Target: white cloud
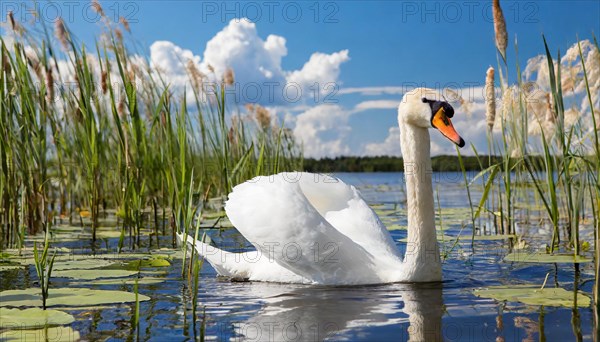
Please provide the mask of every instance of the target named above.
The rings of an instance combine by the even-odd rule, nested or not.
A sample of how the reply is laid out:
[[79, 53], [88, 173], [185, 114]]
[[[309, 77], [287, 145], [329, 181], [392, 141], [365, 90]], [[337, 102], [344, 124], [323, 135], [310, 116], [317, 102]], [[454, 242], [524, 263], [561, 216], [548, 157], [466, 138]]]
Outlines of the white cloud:
[[395, 109], [399, 106], [399, 101], [391, 100], [368, 100], [370, 101], [365, 101], [361, 102], [355, 106], [354, 111], [354, 112], [358, 112], [373, 109]]
[[[407, 87], [382, 86], [380, 87], [355, 87], [341, 88], [339, 92], [340, 95], [357, 94], [368, 96], [375, 96], [387, 94], [388, 95], [401, 95], [411, 88]], [[414, 84], [410, 86], [414, 89]]]
[[242, 85], [246, 85], [253, 82], [261, 84], [265, 82], [276, 82], [282, 85], [285, 81], [285, 71], [282, 70], [281, 63], [282, 58], [287, 55], [286, 38], [275, 35], [269, 35], [265, 41], [258, 36], [255, 23], [242, 19], [234, 19], [211, 39], [206, 45], [202, 70], [208, 74], [208, 64], [213, 67], [217, 75], [222, 75], [227, 68], [232, 68], [235, 73], [236, 82]]
[[[293, 105], [314, 100], [314, 91], [309, 88], [318, 82], [323, 93], [332, 91], [323, 87], [328, 83], [338, 83], [341, 64], [349, 60], [349, 50], [344, 50], [330, 54], [314, 52], [300, 70], [283, 70], [282, 59], [287, 55], [286, 38], [272, 34], [263, 39], [259, 36], [256, 24], [245, 19], [233, 19], [206, 44], [202, 60], [191, 51], [182, 48], [170, 42], [162, 41], [153, 43], [150, 50], [152, 65], [159, 67], [166, 81], [172, 85], [182, 87], [189, 83], [186, 68], [188, 61], [192, 60], [199, 70], [212, 81], [220, 80], [222, 74], [230, 67], [234, 70], [235, 84], [230, 90], [230, 99], [241, 104], [256, 102], [266, 106]], [[209, 70], [214, 68], [214, 74]]]
[[399, 127], [391, 127], [389, 129], [387, 138], [383, 142], [379, 143], [370, 143], [366, 144], [364, 150], [364, 154], [370, 156], [401, 156], [400, 145], [400, 132]]
[[330, 104], [323, 104], [312, 108], [298, 115], [296, 119], [296, 124], [293, 132], [295, 136], [303, 145], [305, 156], [317, 158], [326, 157], [331, 157], [350, 153], [350, 149], [345, 140], [351, 129], [348, 123], [349, 113], [339, 106]]
[[198, 68], [200, 64], [200, 57], [195, 55], [192, 51], [180, 47], [169, 41], [155, 41], [150, 48], [150, 63], [151, 67], [167, 78], [169, 83], [174, 86], [184, 86], [190, 81], [186, 69], [186, 64], [191, 60]]
[[323, 94], [327, 91], [326, 86], [330, 83], [336, 83], [340, 73], [340, 65], [350, 59], [348, 50], [344, 50], [331, 54], [326, 54], [318, 52], [312, 54], [308, 62], [305, 63], [301, 70], [291, 72], [287, 78], [288, 82], [300, 85], [306, 92], [310, 93], [310, 88], [317, 84]]

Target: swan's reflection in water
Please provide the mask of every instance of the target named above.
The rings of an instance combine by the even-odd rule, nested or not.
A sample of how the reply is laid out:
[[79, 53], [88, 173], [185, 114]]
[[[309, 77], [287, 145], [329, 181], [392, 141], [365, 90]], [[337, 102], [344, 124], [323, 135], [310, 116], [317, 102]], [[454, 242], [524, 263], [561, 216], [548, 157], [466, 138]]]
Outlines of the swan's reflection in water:
[[[269, 289], [277, 293], [276, 287], [270, 286], [265, 287], [253, 282], [247, 289], [254, 295], [261, 296], [266, 302], [264, 308], [246, 321], [235, 324], [236, 334], [246, 341], [282, 341], [361, 340], [442, 341], [441, 324], [443, 311], [442, 284], [400, 284], [360, 287], [327, 287], [299, 286], [289, 290], [279, 289], [280, 293], [268, 296]], [[377, 336], [382, 329], [368, 329], [377, 326], [395, 326], [383, 330], [385, 335]]]

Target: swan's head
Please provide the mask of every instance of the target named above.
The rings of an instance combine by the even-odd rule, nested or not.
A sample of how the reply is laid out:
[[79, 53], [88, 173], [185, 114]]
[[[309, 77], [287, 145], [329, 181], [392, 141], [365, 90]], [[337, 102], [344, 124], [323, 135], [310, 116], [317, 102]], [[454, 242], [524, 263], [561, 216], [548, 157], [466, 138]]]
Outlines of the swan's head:
[[436, 128], [447, 138], [460, 147], [464, 146], [465, 142], [456, 131], [453, 126], [451, 120], [454, 114], [454, 109], [449, 103], [440, 99], [440, 95], [434, 90], [423, 88], [418, 88], [405, 94], [398, 108], [398, 122], [424, 128]]

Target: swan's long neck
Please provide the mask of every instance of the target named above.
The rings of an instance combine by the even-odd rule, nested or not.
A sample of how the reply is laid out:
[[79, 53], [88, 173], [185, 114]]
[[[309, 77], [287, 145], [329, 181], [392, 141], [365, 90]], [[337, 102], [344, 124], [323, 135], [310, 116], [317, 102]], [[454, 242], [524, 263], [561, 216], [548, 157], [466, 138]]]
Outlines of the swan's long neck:
[[408, 226], [408, 235], [403, 272], [412, 281], [441, 281], [441, 266], [438, 246], [436, 237], [432, 183], [432, 172], [430, 152], [430, 138], [428, 129], [414, 126], [400, 120], [399, 124], [401, 140], [401, 147], [404, 164], [404, 171], [406, 186]]

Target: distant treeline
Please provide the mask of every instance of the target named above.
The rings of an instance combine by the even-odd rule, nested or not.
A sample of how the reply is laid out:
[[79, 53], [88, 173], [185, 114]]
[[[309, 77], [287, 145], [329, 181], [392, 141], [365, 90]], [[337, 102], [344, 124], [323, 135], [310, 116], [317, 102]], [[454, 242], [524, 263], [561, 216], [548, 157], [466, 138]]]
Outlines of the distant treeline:
[[[316, 159], [310, 158], [304, 159], [304, 169], [308, 172], [319, 172], [323, 173], [336, 172], [398, 172], [404, 170], [402, 157], [380, 156], [377, 157], [343, 157]], [[460, 163], [457, 156], [444, 155], [432, 157], [432, 167], [433, 171], [440, 172], [461, 171]], [[466, 171], [478, 171], [489, 166], [490, 158], [487, 156], [479, 156], [479, 162], [476, 156], [462, 156], [463, 161]], [[491, 159], [491, 165], [501, 162], [502, 158], [494, 155]]]

